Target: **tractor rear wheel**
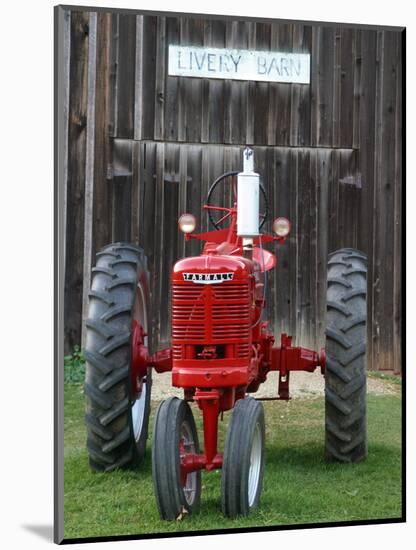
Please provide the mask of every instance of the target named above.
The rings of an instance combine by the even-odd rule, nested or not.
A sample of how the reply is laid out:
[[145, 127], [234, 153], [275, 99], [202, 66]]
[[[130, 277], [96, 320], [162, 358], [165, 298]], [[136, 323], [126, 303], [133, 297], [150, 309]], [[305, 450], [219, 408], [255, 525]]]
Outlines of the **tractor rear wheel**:
[[161, 519], [170, 520], [177, 519], [187, 513], [195, 513], [199, 510], [201, 491], [201, 470], [191, 472], [186, 474], [181, 471], [181, 459], [185, 458], [187, 454], [199, 454], [199, 444], [197, 431], [191, 408], [186, 401], [173, 397], [162, 402], [156, 412], [153, 435], [152, 452], [152, 474], [157, 505]]
[[357, 250], [346, 248], [332, 253], [329, 258], [328, 267], [326, 342], [325, 395], [325, 453], [327, 459], [347, 463], [358, 462], [367, 456], [366, 398], [366, 329], [367, 307], [366, 303], [367, 277], [367, 257]]
[[222, 510], [224, 515], [232, 519], [238, 516], [247, 516], [251, 510], [257, 507], [261, 496], [264, 467], [265, 425], [263, 404], [251, 397], [238, 400], [234, 407], [226, 438], [224, 453], [224, 460], [222, 474]]
[[86, 407], [87, 447], [91, 469], [98, 471], [109, 471], [130, 465], [137, 465], [145, 454], [150, 408], [151, 382], [151, 368], [142, 376], [133, 380], [132, 367], [132, 338], [142, 338], [142, 345], [147, 346], [147, 332], [149, 296], [149, 284], [146, 258], [141, 248], [125, 243], [114, 243], [103, 248], [97, 255], [97, 262], [92, 271], [92, 280], [88, 313], [85, 351], [86, 365], [85, 391]]

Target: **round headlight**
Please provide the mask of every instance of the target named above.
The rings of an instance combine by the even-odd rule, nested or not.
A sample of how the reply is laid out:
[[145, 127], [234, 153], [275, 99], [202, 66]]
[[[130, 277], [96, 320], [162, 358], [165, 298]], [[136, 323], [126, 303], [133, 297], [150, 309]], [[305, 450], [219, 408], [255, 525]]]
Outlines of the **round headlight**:
[[274, 220], [272, 228], [274, 233], [278, 236], [281, 237], [285, 237], [289, 234], [291, 227], [289, 220], [283, 217], [279, 217]]
[[182, 232], [187, 234], [191, 233], [195, 230], [196, 224], [196, 219], [192, 214], [188, 214], [186, 213], [181, 215], [178, 221], [178, 223], [179, 227]]

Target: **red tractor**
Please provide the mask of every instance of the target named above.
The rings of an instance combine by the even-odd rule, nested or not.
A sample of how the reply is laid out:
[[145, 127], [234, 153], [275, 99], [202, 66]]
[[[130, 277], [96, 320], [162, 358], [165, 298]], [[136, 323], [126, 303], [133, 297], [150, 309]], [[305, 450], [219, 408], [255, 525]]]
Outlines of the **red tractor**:
[[[217, 179], [210, 188], [205, 208], [214, 227], [213, 231], [195, 234], [195, 217], [187, 213], [180, 217], [179, 226], [187, 238], [205, 242], [201, 255], [180, 260], [173, 267], [171, 283], [172, 313], [171, 348], [150, 354], [147, 346], [149, 291], [149, 275], [143, 249], [128, 243], [113, 243], [100, 250], [92, 275], [85, 354], [87, 364], [85, 381], [87, 441], [90, 465], [93, 470], [106, 471], [138, 464], [144, 455], [148, 433], [152, 372], [172, 372], [172, 385], [184, 389], [184, 399], [168, 398], [157, 409], [153, 431], [152, 462], [155, 495], [161, 519], [176, 519], [180, 514], [194, 512], [199, 508], [201, 489], [201, 470], [222, 469], [222, 511], [228, 518], [247, 514], [259, 504], [264, 468], [265, 422], [262, 402], [250, 396], [267, 378], [269, 371], [279, 371], [279, 378], [276, 399], [289, 400], [289, 376], [292, 371], [313, 371], [318, 368], [325, 377], [325, 452], [328, 459], [343, 462], [357, 462], [367, 455], [366, 422], [366, 256], [355, 249], [342, 249], [330, 254], [328, 264], [326, 347], [319, 351], [292, 346], [292, 337], [282, 333], [277, 343], [264, 315], [267, 285], [267, 272], [276, 266], [276, 256], [265, 249], [265, 244], [284, 241], [291, 228], [286, 218], [277, 218], [273, 224], [274, 236], [260, 232], [267, 215], [266, 194], [253, 165], [253, 150], [244, 150], [244, 168], [242, 172], [228, 172]], [[218, 421], [223, 412], [233, 409], [223, 450], [218, 448]], [[220, 185], [226, 185], [232, 198], [229, 207], [211, 205], [211, 198]], [[202, 412], [204, 443], [201, 449], [190, 402], [195, 403]], [[263, 213], [259, 213], [260, 196], [266, 205]]]

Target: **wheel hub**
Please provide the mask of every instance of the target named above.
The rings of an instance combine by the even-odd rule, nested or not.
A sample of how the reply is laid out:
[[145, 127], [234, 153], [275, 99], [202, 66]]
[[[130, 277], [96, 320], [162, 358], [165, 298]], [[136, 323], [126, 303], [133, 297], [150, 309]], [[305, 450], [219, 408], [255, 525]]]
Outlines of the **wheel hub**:
[[144, 344], [144, 340], [147, 335], [142, 326], [137, 320], [133, 320], [132, 324], [131, 345], [131, 364], [130, 368], [131, 374], [132, 386], [135, 396], [141, 392], [143, 379], [146, 375], [149, 362], [148, 348]]
[[197, 480], [195, 471], [191, 472], [187, 472], [183, 465], [187, 455], [195, 453], [195, 444], [192, 437], [192, 433], [187, 423], [183, 423], [181, 427], [181, 436], [179, 444], [179, 451], [181, 467], [181, 481], [185, 498], [188, 504], [192, 505], [195, 498]]

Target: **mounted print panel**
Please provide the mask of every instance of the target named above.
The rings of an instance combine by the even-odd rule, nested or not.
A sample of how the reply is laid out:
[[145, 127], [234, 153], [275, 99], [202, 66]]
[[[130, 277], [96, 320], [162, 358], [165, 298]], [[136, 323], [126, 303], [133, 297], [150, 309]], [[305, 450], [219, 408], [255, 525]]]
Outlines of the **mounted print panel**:
[[57, 375], [65, 380], [56, 407], [64, 429], [57, 429], [56, 542], [71, 542], [232, 532], [403, 521], [402, 463], [402, 345], [403, 193], [402, 160], [404, 37], [403, 28], [170, 13], [65, 6], [55, 8], [58, 86], [56, 92], [58, 146], [56, 192], [59, 214], [57, 287], [63, 310], [63, 324], [57, 318], [57, 328], [64, 344], [58, 354]]

